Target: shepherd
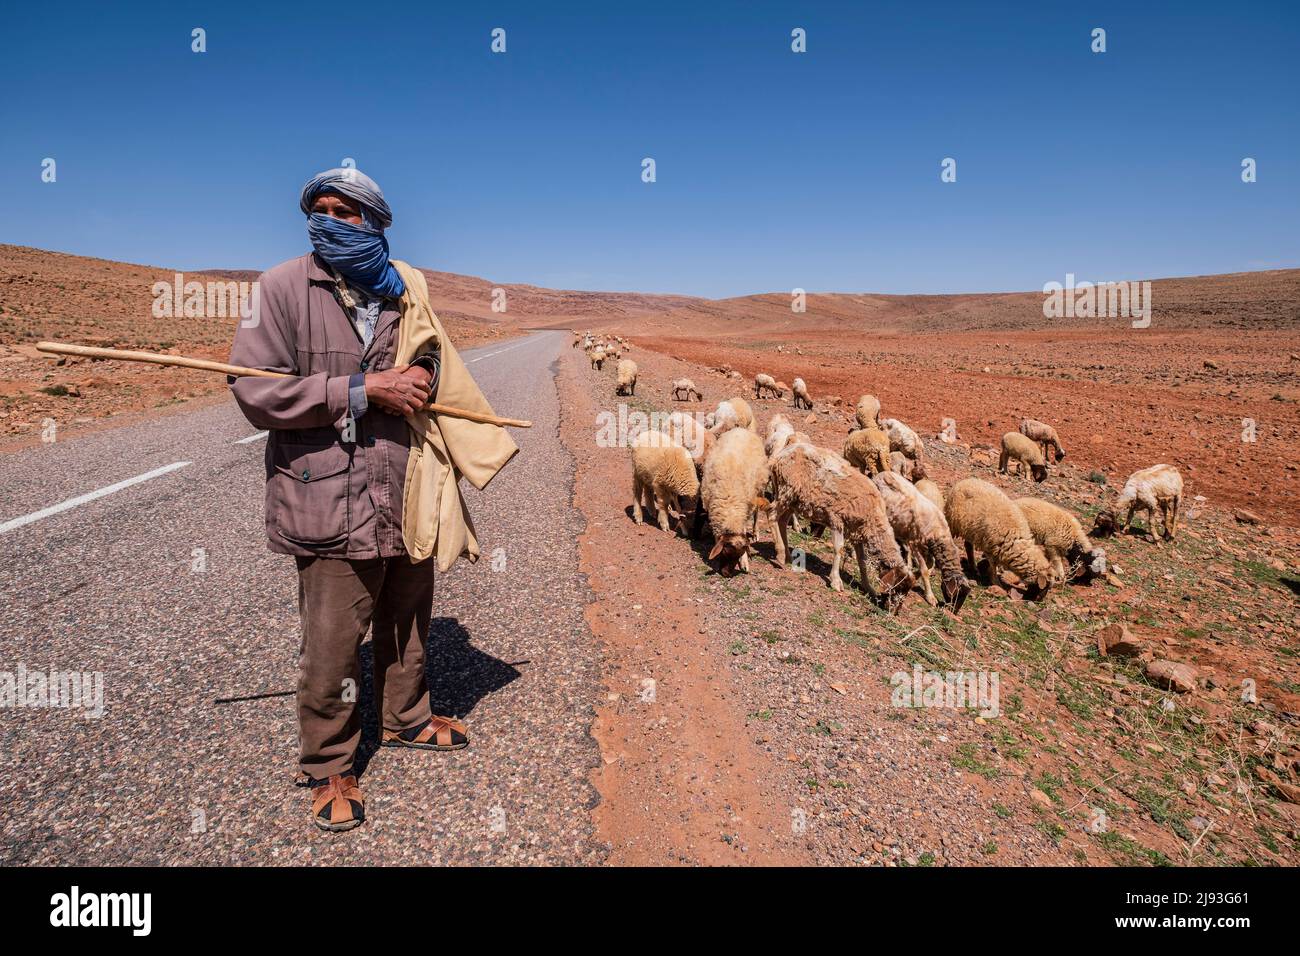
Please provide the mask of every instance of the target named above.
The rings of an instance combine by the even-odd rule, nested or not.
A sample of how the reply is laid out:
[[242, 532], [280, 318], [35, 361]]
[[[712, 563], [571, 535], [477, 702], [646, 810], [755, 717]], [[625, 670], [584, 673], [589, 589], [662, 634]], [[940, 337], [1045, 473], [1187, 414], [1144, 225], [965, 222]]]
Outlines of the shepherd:
[[425, 276], [390, 255], [385, 231], [394, 219], [379, 185], [355, 168], [333, 168], [310, 179], [299, 198], [313, 252], [279, 265], [259, 276], [257, 318], [238, 327], [231, 354], [232, 364], [293, 374], [287, 378], [229, 377], [234, 398], [252, 426], [267, 430], [265, 526], [270, 550], [296, 558], [301, 631], [296, 701], [300, 742], [298, 783], [310, 788], [312, 821], [324, 831], [347, 831], [363, 823], [365, 802], [353, 768], [361, 731], [359, 646], [372, 632], [374, 698], [382, 731], [381, 746], [420, 751], [449, 751], [468, 746], [467, 729], [459, 719], [432, 714], [425, 674], [425, 648], [431, 623], [435, 568], [445, 573], [460, 556], [477, 561], [479, 547], [458, 483], [462, 475], [481, 490], [519, 450], [498, 425], [442, 416], [422, 409], [431, 400], [491, 414], [491, 409], [430, 307]]

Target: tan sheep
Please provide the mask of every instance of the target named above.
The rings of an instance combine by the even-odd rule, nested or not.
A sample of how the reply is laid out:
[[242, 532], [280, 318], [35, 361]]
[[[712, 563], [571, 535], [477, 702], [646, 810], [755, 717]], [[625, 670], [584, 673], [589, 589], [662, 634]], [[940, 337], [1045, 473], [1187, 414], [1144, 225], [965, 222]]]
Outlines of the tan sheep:
[[806, 409], [811, 410], [813, 407], [813, 403], [808, 393], [806, 384], [802, 378], [796, 377], [793, 382], [793, 404], [796, 409]]
[[743, 398], [735, 397], [720, 402], [716, 410], [707, 416], [705, 423], [717, 437], [733, 428], [741, 428], [756, 433], [756, 425], [751, 407]]
[[1027, 467], [1031, 472], [1034, 481], [1041, 482], [1047, 478], [1047, 469], [1040, 446], [1031, 439], [1018, 432], [1007, 432], [1002, 439], [1002, 449], [997, 470], [1002, 473], [1009, 473], [1009, 462], [1016, 462], [1018, 471], [1022, 472]]
[[763, 398], [765, 392], [770, 392], [773, 396], [778, 398], [782, 396], [783, 392], [779, 389], [776, 381], [773, 377], [764, 373], [760, 373], [755, 376], [754, 383], [754, 392], [756, 398]]
[[617, 368], [617, 374], [616, 395], [635, 395], [635, 389], [639, 370], [636, 362], [628, 359], [618, 361]]
[[712, 449], [716, 440], [714, 435], [704, 427], [695, 416], [682, 412], [674, 412], [668, 416], [663, 430], [675, 441], [685, 447], [695, 464], [697, 472], [702, 475], [704, 463]]
[[1020, 423], [1018, 432], [1040, 445], [1042, 453], [1046, 460], [1049, 456], [1049, 448], [1054, 454], [1054, 460], [1058, 463], [1064, 458], [1066, 453], [1060, 441], [1056, 429], [1049, 425], [1033, 419], [1025, 418]]
[[976, 568], [975, 550], [982, 552], [989, 561], [992, 583], [998, 583], [1000, 569], [1004, 567], [1016, 575], [1031, 594], [1040, 595], [1053, 583], [1051, 567], [1041, 547], [1036, 544], [1024, 515], [1001, 490], [989, 483], [977, 478], [966, 478], [954, 485], [946, 497], [945, 516], [952, 534], [963, 539], [967, 556], [973, 572]]
[[917, 433], [904, 423], [899, 420], [891, 418], [883, 418], [880, 423], [890, 437], [891, 451], [899, 451], [914, 461], [924, 459], [924, 449], [922, 441]]
[[659, 528], [664, 531], [670, 531], [670, 518], [676, 522], [680, 531], [688, 533], [687, 515], [694, 511], [699, 489], [699, 481], [694, 464], [687, 450], [669, 436], [657, 431], [645, 431], [631, 443], [633, 471], [633, 496], [632, 511], [635, 524], [643, 522], [642, 506], [657, 510]]
[[942, 490], [936, 482], [929, 478], [924, 464], [918, 462], [913, 467], [912, 481], [917, 490], [943, 511], [945, 503]]
[[880, 427], [880, 402], [876, 397], [870, 394], [864, 394], [857, 400], [855, 415], [858, 428], [869, 428]]
[[[671, 392], [674, 399], [687, 401], [703, 399], [703, 394], [691, 379], [684, 378], [673, 381]], [[685, 399], [681, 396], [685, 392]]]
[[596, 348], [588, 352], [592, 369], [601, 370], [606, 357], [604, 351], [598, 348]]
[[910, 572], [914, 559], [919, 567], [926, 601], [933, 607], [938, 603], [931, 585], [931, 567], [938, 567], [942, 593], [954, 612], [958, 612], [971, 589], [970, 583], [962, 572], [960, 553], [953, 539], [941, 509], [925, 496], [908, 480], [892, 472], [881, 472], [872, 479], [881, 493], [895, 538], [908, 549], [907, 566]]
[[738, 570], [749, 571], [749, 548], [756, 539], [758, 512], [767, 510], [769, 503], [762, 495], [769, 482], [769, 466], [762, 444], [757, 435], [745, 428], [733, 428], [721, 435], [705, 462], [700, 492], [701, 501], [715, 543], [707, 558], [711, 561], [717, 558], [719, 574], [733, 576]]
[[764, 445], [765, 450], [769, 458], [786, 445], [788, 441], [794, 434], [795, 430], [785, 415], [779, 413], [770, 418]]
[[1025, 497], [1014, 502], [1024, 515], [1035, 541], [1043, 550], [1058, 580], [1064, 582], [1080, 576], [1085, 580], [1108, 573], [1104, 549], [1093, 546], [1076, 517], [1065, 509], [1043, 500]]
[[891, 451], [889, 455], [889, 471], [902, 476], [910, 480], [913, 474], [913, 461], [900, 451]]
[[1121, 530], [1128, 531], [1136, 510], [1140, 509], [1146, 512], [1149, 534], [1159, 544], [1160, 538], [1155, 529], [1155, 511], [1160, 510], [1164, 536], [1172, 540], [1176, 535], [1179, 512], [1183, 495], [1183, 481], [1176, 467], [1166, 464], [1159, 464], [1134, 472], [1126, 482], [1117, 500], [1113, 515], [1109, 512], [1098, 515], [1098, 530], [1108, 527], [1102, 516], [1110, 518], [1109, 526], [1114, 527], [1114, 516], [1128, 509]]
[[894, 611], [914, 582], [903, 563], [879, 490], [865, 475], [850, 466], [842, 457], [806, 442], [795, 442], [780, 450], [772, 460], [772, 478], [776, 490], [774, 505], [776, 563], [784, 568], [788, 549], [788, 525], [795, 514], [831, 529], [834, 554], [829, 583], [833, 590], [842, 591], [841, 571], [844, 543], [851, 544], [858, 559], [861, 587]]
[[883, 430], [874, 426], [868, 426], [851, 432], [843, 445], [842, 456], [852, 465], [869, 476], [889, 470], [890, 463], [889, 437]]

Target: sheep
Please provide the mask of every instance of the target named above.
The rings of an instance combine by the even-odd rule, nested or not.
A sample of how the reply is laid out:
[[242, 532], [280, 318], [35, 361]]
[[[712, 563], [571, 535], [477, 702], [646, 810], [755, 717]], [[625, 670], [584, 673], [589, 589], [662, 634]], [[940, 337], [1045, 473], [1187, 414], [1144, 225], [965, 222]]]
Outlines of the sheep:
[[925, 600], [932, 606], [937, 606], [930, 579], [932, 566], [939, 569], [943, 596], [956, 614], [972, 588], [962, 571], [960, 555], [941, 510], [906, 479], [892, 472], [881, 472], [872, 478], [883, 498], [890, 523], [897, 540], [908, 547], [907, 566], [910, 572], [914, 558], [918, 565], [923, 583]]
[[850, 466], [841, 456], [807, 442], [795, 442], [780, 450], [772, 460], [772, 478], [776, 490], [774, 504], [776, 564], [784, 568], [788, 549], [788, 524], [796, 513], [831, 529], [834, 554], [828, 585], [835, 591], [842, 591], [841, 570], [844, 543], [852, 545], [859, 563], [860, 586], [893, 612], [914, 582], [905, 567], [878, 488], [865, 475]]
[[796, 432], [784, 414], [776, 414], [770, 419], [764, 445], [765, 450], [769, 458], [786, 445], [788, 440]]
[[942, 512], [945, 503], [943, 494], [939, 485], [929, 477], [924, 464], [919, 462], [913, 465], [912, 481], [917, 490], [937, 506]]
[[1066, 453], [1059, 439], [1056, 429], [1049, 425], [1033, 419], [1025, 418], [1020, 422], [1019, 432], [1041, 446], [1042, 453], [1045, 459], [1049, 456], [1049, 447], [1054, 453], [1054, 460], [1058, 463], [1065, 457]]
[[806, 384], [802, 378], [796, 377], [793, 382], [793, 399], [795, 408], [805, 408], [809, 410], [813, 409], [813, 403], [808, 393]]
[[889, 455], [889, 471], [902, 476], [911, 481], [913, 474], [913, 463], [907, 456], [900, 451], [892, 451]]
[[985, 481], [971, 477], [958, 482], [947, 495], [944, 512], [952, 535], [963, 539], [973, 574], [976, 570], [975, 552], [978, 548], [988, 560], [992, 582], [997, 583], [1000, 567], [1004, 566], [1018, 577], [1032, 595], [1039, 596], [1046, 592], [1053, 580], [1050, 565], [1041, 547], [1036, 544], [1024, 515], [1000, 489]]
[[1162, 517], [1164, 536], [1171, 540], [1175, 537], [1183, 492], [1183, 481], [1176, 467], [1165, 464], [1158, 464], [1133, 473], [1125, 483], [1113, 511], [1106, 511], [1098, 516], [1094, 534], [1103, 534], [1115, 526], [1115, 516], [1127, 508], [1122, 530], [1128, 531], [1136, 510], [1141, 509], [1147, 513], [1148, 531], [1157, 544], [1161, 540], [1155, 529], [1155, 513], [1158, 508]]
[[666, 420], [664, 431], [678, 443], [685, 447], [695, 464], [697, 473], [702, 475], [704, 463], [716, 442], [715, 436], [702, 425], [694, 416], [681, 412], [673, 412]]
[[693, 396], [695, 400], [703, 400], [703, 394], [691, 379], [687, 378], [674, 380], [671, 390], [672, 395], [675, 400], [682, 400], [681, 393], [685, 392], [686, 398], [683, 400], [691, 401]]
[[1047, 470], [1042, 451], [1037, 443], [1019, 432], [1006, 432], [1002, 438], [1002, 449], [997, 470], [1002, 473], [1009, 473], [1009, 462], [1017, 462], [1018, 470], [1023, 471], [1026, 466], [1030, 469], [1034, 481], [1041, 482], [1047, 478]]
[[1016, 499], [1015, 503], [1025, 517], [1035, 541], [1043, 550], [1057, 578], [1063, 582], [1080, 575], [1086, 580], [1107, 574], [1107, 563], [1104, 549], [1095, 547], [1084, 533], [1080, 523], [1074, 515], [1057, 505], [1038, 499], [1026, 497]]
[[733, 428], [741, 428], [756, 433], [756, 427], [752, 410], [743, 398], [735, 397], [720, 402], [716, 410], [706, 417], [705, 424], [717, 437]]
[[855, 430], [850, 433], [843, 447], [842, 456], [858, 469], [869, 476], [889, 470], [889, 461], [890, 455], [888, 435], [881, 429], [873, 425]]
[[863, 394], [857, 401], [855, 416], [858, 428], [881, 427], [880, 415], [880, 402], [876, 397], [870, 394]]
[[778, 398], [782, 397], [783, 391], [779, 389], [776, 380], [771, 376], [764, 373], [760, 373], [755, 376], [754, 383], [755, 398], [760, 398], [764, 397], [764, 392], [769, 392]]
[[688, 451], [665, 433], [650, 430], [642, 433], [632, 442], [633, 486], [632, 516], [636, 524], [643, 524], [642, 506], [653, 507], [658, 513], [658, 527], [664, 531], [670, 531], [670, 517], [677, 522], [679, 530], [686, 534], [688, 528], [687, 515], [694, 511], [700, 485], [696, 470]]
[[601, 349], [597, 348], [588, 353], [591, 363], [591, 368], [598, 370], [602, 369], [605, 358], [605, 354]]
[[616, 395], [635, 395], [635, 390], [638, 374], [638, 368], [637, 363], [629, 359], [618, 361], [617, 368], [617, 374]]
[[720, 437], [705, 461], [700, 493], [701, 502], [715, 543], [708, 556], [709, 561], [717, 559], [719, 573], [726, 577], [734, 575], [738, 569], [749, 573], [748, 553], [756, 535], [758, 511], [767, 511], [770, 503], [761, 496], [769, 481], [769, 468], [762, 444], [756, 434], [744, 428], [732, 428]]
[[924, 448], [921, 440], [915, 431], [901, 421], [891, 418], [883, 418], [880, 425], [889, 435], [891, 451], [899, 451], [912, 460], [921, 460], [924, 456]]

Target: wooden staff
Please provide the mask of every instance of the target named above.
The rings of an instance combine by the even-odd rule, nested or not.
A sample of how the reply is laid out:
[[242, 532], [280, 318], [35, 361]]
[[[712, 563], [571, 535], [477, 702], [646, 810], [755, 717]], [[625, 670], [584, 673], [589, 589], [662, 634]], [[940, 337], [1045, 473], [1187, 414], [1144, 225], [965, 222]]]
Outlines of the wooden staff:
[[[146, 363], [216, 372], [239, 377], [249, 376], [262, 377], [297, 377], [292, 374], [238, 366], [202, 359], [142, 351], [112, 349], [50, 342], [39, 342], [36, 346], [37, 350], [46, 353]], [[472, 421], [497, 425], [525, 428], [533, 427], [531, 421], [503, 417], [461, 409], [437, 403], [428, 403], [423, 409], [434, 413]]]

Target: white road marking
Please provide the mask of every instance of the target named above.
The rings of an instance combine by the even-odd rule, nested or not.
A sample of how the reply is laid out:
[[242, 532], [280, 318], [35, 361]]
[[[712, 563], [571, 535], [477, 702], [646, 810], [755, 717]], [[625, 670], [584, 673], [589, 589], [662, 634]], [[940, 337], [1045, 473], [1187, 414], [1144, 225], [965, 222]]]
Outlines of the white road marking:
[[245, 444], [254, 442], [267, 437], [270, 432], [262, 431], [238, 440], [233, 443], [240, 444]]
[[524, 341], [500, 350], [468, 360], [465, 364], [472, 364], [475, 362], [507, 352], [522, 346], [531, 342], [532, 335]]
[[134, 485], [190, 465], [188, 461], [174, 463], [97, 490], [81, 495], [33, 513], [0, 524], [0, 535], [10, 531], [117, 492]]

